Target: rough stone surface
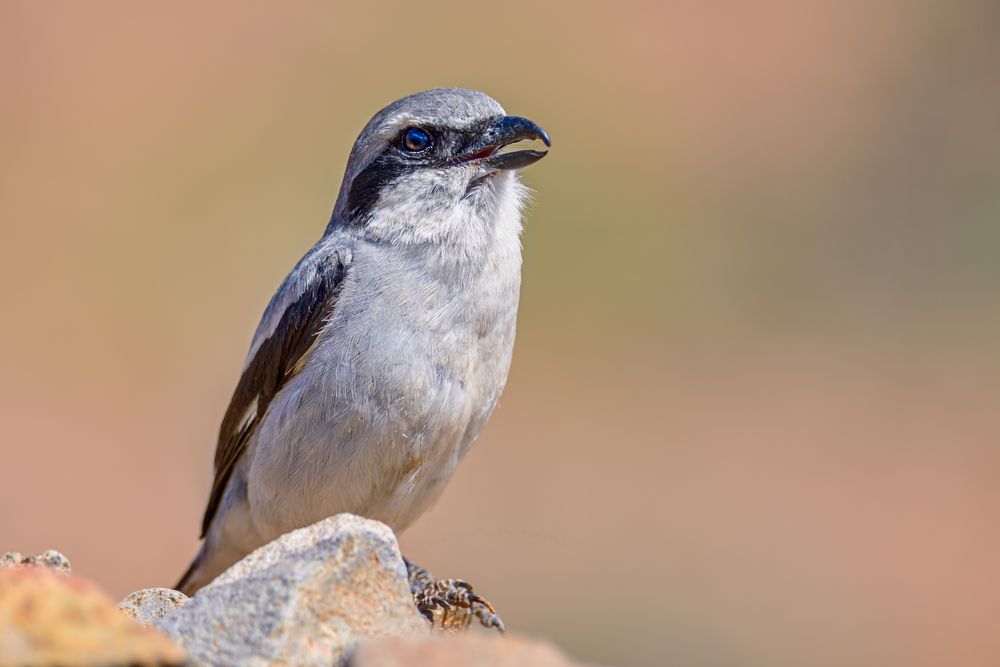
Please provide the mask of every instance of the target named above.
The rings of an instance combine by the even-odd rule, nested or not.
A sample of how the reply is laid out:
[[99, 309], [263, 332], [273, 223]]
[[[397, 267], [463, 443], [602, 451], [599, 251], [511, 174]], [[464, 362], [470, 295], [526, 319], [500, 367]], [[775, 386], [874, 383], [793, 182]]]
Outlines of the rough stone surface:
[[41, 553], [28, 557], [23, 557], [19, 552], [8, 552], [0, 556], [0, 568], [18, 567], [28, 565], [47, 567], [66, 574], [69, 574], [71, 570], [70, 561], [62, 554], [55, 550], [48, 550]]
[[22, 565], [24, 561], [23, 556], [18, 552], [5, 552], [0, 558], [0, 568], [16, 567]]
[[160, 633], [127, 620], [116, 608], [112, 601], [90, 582], [46, 567], [17, 567], [0, 570], [0, 665], [59, 665], [64, 667], [121, 665], [162, 666], [186, 664], [184, 651]]
[[135, 591], [124, 599], [118, 604], [118, 609], [128, 618], [144, 625], [149, 625], [173, 612], [187, 602], [189, 598], [179, 591], [165, 588], [149, 588]]
[[191, 598], [186, 604], [154, 624], [187, 649], [193, 659], [205, 665], [339, 665], [362, 638], [429, 635], [428, 624], [415, 607], [408, 585], [406, 569], [392, 531], [381, 523], [343, 513], [285, 535], [247, 556]]
[[496, 637], [485, 635], [468, 634], [457, 636], [437, 636], [426, 638], [396, 638], [366, 642], [360, 645], [348, 662], [348, 667], [581, 667], [579, 663], [570, 660], [555, 648], [548, 644], [515, 636]]

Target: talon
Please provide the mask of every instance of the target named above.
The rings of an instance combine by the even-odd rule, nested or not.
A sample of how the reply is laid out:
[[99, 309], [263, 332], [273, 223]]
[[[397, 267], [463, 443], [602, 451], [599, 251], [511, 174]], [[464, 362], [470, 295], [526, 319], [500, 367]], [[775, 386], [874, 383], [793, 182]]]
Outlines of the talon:
[[453, 631], [468, 627], [473, 616], [477, 618], [482, 626], [488, 628], [495, 628], [502, 633], [506, 633], [506, 626], [488, 600], [474, 591], [472, 585], [462, 579], [450, 579], [436, 580], [425, 570], [405, 560], [411, 591], [418, 609], [434, 628]]
[[476, 614], [480, 621], [481, 625], [487, 628], [494, 627], [501, 633], [505, 633], [506, 629], [505, 625], [500, 617], [494, 613], [488, 614], [481, 610], [477, 610]]
[[495, 610], [491, 603], [486, 599], [479, 595], [474, 593], [470, 593], [468, 598], [472, 603], [476, 603], [480, 604], [484, 606], [489, 610], [491, 614], [496, 614]]

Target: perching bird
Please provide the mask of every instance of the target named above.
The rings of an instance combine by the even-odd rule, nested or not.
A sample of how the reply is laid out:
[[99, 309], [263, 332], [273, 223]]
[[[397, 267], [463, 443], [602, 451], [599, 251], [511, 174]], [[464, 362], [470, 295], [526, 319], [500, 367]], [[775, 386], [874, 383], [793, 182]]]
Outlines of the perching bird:
[[497, 102], [481, 92], [462, 89], [436, 89], [404, 97], [376, 113], [354, 143], [332, 217], [322, 238], [305, 254], [274, 294], [259, 324], [221, 428], [214, 463], [214, 479], [202, 525], [203, 545], [177, 588], [190, 595], [254, 549], [287, 532], [344, 511], [383, 521], [397, 532], [407, 527], [435, 501], [494, 409], [506, 381], [513, 348], [521, 272], [521, 209], [527, 194], [514, 172], [543, 158], [545, 150], [499, 151], [520, 140], [539, 140], [550, 146], [546, 132], [528, 119], [507, 115]]

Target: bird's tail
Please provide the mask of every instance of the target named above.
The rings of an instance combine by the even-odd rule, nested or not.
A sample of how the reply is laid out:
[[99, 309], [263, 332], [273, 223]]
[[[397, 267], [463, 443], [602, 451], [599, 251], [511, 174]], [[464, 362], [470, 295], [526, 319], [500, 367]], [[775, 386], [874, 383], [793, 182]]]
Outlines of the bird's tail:
[[203, 573], [204, 569], [203, 565], [206, 558], [206, 543], [203, 543], [198, 553], [192, 561], [174, 588], [189, 596], [193, 595], [196, 591], [209, 582], [212, 578], [206, 579]]
[[202, 545], [198, 553], [180, 579], [175, 588], [186, 595], [190, 596], [209, 583], [232, 563], [232, 560], [224, 561], [219, 558], [219, 554], [209, 548], [209, 542], [207, 539]]
[[196, 557], [191, 563], [178, 582], [174, 587], [174, 589], [182, 592], [186, 595], [190, 595], [194, 592], [191, 590], [197, 568], [198, 558]]

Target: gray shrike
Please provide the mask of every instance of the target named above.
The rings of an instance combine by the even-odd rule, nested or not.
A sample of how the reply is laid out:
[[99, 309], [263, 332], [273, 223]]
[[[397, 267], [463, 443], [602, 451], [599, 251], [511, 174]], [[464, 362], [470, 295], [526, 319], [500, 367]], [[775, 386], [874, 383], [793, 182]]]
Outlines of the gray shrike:
[[[551, 144], [545, 131], [527, 119], [507, 115], [496, 101], [477, 90], [434, 89], [402, 98], [379, 111], [366, 125], [352, 148], [335, 208], [323, 236], [292, 269], [267, 306], [253, 339], [240, 378], [222, 422], [214, 462], [214, 478], [202, 525], [203, 545], [177, 588], [190, 595], [251, 551], [289, 531], [343, 511], [383, 521], [397, 532], [406, 528], [435, 501], [492, 412], [506, 382], [514, 342], [521, 273], [521, 210], [527, 194], [514, 172], [543, 158], [545, 150], [500, 150], [523, 139]], [[425, 572], [410, 565], [427, 588], [422, 611], [443, 600], [462, 605], [486, 603], [463, 582], [438, 588]]]

